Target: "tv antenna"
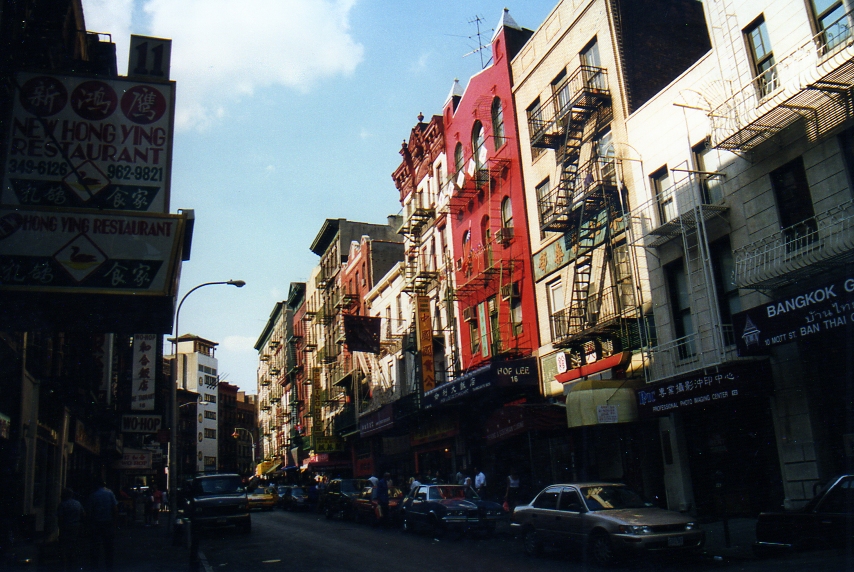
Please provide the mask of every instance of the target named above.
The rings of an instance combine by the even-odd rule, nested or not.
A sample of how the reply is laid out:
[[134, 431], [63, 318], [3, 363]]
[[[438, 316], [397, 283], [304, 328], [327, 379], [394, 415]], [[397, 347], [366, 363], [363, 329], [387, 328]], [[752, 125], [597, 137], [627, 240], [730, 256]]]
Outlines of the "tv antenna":
[[[465, 57], [477, 53], [480, 55], [481, 69], [485, 68], [484, 56], [483, 55], [484, 50], [489, 49], [490, 45], [484, 45], [481, 30], [481, 23], [485, 21], [481, 16], [477, 15], [466, 22], [469, 24], [475, 24], [476, 28], [477, 48], [463, 55]], [[469, 39], [474, 39], [474, 36], [469, 36]]]

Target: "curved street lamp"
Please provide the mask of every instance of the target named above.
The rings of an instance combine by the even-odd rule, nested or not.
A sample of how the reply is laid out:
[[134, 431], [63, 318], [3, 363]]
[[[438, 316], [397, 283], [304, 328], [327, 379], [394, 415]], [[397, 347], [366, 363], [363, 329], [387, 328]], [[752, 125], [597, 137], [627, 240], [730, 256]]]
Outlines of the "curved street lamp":
[[189, 290], [181, 299], [177, 307], [175, 318], [174, 336], [172, 340], [173, 350], [173, 360], [171, 375], [170, 404], [171, 423], [169, 457], [168, 496], [170, 507], [170, 525], [174, 526], [177, 513], [176, 483], [178, 474], [177, 434], [178, 426], [177, 389], [178, 373], [178, 344], [180, 311], [184, 302], [190, 294], [203, 287], [215, 285], [230, 285], [241, 289], [246, 283], [242, 280], [228, 280], [202, 283]]
[[256, 447], [254, 435], [248, 429], [240, 427], [236, 427], [231, 437], [238, 440], [241, 431], [245, 432], [248, 436], [251, 443], [252, 449], [252, 459], [251, 464], [256, 464]]

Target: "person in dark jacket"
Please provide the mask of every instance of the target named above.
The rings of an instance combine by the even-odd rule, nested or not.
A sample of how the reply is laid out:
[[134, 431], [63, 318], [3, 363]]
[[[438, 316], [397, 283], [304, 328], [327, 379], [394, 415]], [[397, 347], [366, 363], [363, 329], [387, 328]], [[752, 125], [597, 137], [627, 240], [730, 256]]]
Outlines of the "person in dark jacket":
[[384, 525], [389, 522], [389, 487], [388, 482], [390, 478], [390, 473], [385, 472], [382, 478], [378, 482], [377, 487], [377, 493], [376, 500], [381, 512], [378, 519], [378, 525]]
[[81, 534], [80, 534], [86, 514], [82, 504], [74, 498], [73, 490], [69, 488], [64, 488], [61, 494], [61, 502], [58, 507], [57, 514], [60, 536], [59, 538], [63, 570], [70, 570], [76, 568], [77, 555]]

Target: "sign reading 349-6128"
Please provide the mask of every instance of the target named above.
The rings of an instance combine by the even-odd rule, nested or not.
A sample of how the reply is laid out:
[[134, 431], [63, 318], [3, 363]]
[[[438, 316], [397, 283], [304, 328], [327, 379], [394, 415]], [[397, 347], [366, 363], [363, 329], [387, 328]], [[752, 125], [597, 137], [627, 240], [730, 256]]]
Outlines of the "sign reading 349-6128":
[[17, 86], [9, 135], [0, 204], [70, 208], [92, 208], [144, 212], [168, 212], [174, 114], [174, 82], [145, 83], [123, 79], [106, 79], [21, 73], [16, 76]]

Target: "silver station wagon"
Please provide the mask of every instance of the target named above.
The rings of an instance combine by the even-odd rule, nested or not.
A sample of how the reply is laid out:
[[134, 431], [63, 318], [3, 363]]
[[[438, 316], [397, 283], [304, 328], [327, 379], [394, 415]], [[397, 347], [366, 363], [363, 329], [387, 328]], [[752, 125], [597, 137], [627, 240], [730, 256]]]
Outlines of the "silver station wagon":
[[517, 506], [513, 514], [512, 526], [523, 535], [525, 551], [532, 556], [538, 555], [544, 547], [552, 545], [563, 548], [570, 541], [601, 565], [619, 558], [649, 552], [686, 553], [699, 553], [704, 545], [705, 534], [691, 518], [680, 513], [658, 508], [624, 485], [611, 483], [575, 483], [548, 486], [533, 499], [530, 504]]

